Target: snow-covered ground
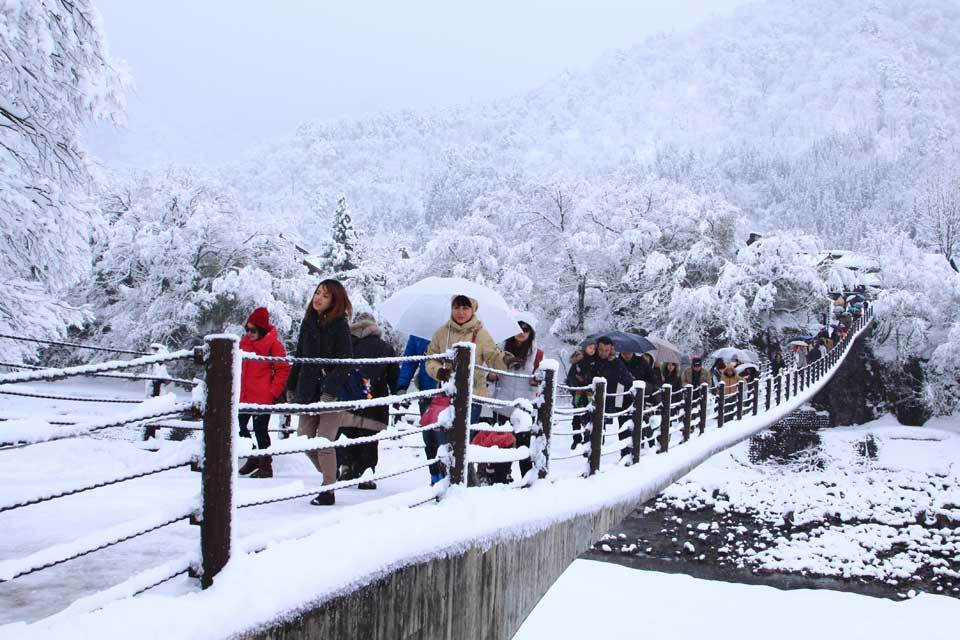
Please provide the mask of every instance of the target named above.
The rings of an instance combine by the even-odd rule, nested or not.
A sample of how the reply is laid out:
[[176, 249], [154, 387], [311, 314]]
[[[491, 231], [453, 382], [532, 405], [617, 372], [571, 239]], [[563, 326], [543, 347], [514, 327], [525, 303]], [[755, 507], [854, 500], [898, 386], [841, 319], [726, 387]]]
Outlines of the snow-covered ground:
[[[76, 601], [66, 612], [31, 625], [14, 624], [0, 628], [1, 636], [46, 638], [80, 631], [100, 637], [115, 630], [120, 636], [217, 638], [264, 623], [323, 598], [354, 590], [410, 562], [457, 552], [465, 546], [506, 540], [600, 508], [646, 501], [711, 456], [760, 431], [801, 405], [823, 382], [765, 415], [713, 429], [664, 455], [645, 455], [639, 469], [616, 466], [618, 444], [607, 440], [601, 473], [586, 480], [579, 478], [586, 461], [578, 455], [562, 461], [559, 456], [570, 453], [568, 436], [554, 438], [550, 480], [521, 491], [505, 486], [449, 491], [440, 505], [433, 502], [425, 469], [382, 482], [376, 492], [338, 491], [336, 508], [312, 508], [306, 498], [238, 511], [234, 557], [213, 588], [200, 593], [196, 581], [182, 575], [135, 598], [125, 597], [161, 578], [160, 573], [137, 576], [114, 592], [101, 592], [140, 571], [196, 554], [199, 530], [185, 523], [178, 523], [69, 563], [0, 585], [0, 607], [4, 621], [33, 621]], [[1, 514], [0, 525], [6, 533], [0, 547], [0, 557], [13, 563], [52, 544], [64, 544], [107, 527], [180, 508], [198, 495], [199, 476], [186, 470], [177, 470]], [[144, 451], [136, 436], [111, 440], [109, 429], [97, 437], [47, 443], [5, 452], [0, 477], [0, 503], [114, 474], [119, 469], [137, 469], [183, 455], [193, 442], [168, 442], [156, 453]], [[276, 457], [274, 480], [239, 479], [239, 500], [269, 489], [312, 489], [321, 479], [302, 455]], [[379, 472], [411, 467], [424, 459], [418, 434], [399, 446], [383, 443]], [[43, 415], [64, 409], [53, 404], [29, 405], [27, 399], [10, 399], [3, 402], [3, 415]], [[126, 393], [142, 398], [142, 386], [130, 385]], [[82, 392], [58, 382], [58, 392]], [[69, 406], [73, 415], [93, 405]], [[105, 395], [107, 385], [97, 380], [98, 395]], [[270, 584], [269, 593], [250, 585]], [[11, 565], [0, 564], [0, 575]]]
[[[690, 529], [690, 522], [670, 524], [666, 533], [677, 537], [678, 544], [716, 547], [722, 563], [759, 570], [879, 581], [902, 588], [903, 593], [922, 583], [935, 592], [960, 593], [960, 418], [938, 419], [921, 428], [900, 426], [892, 416], [865, 425], [819, 431], [821, 443], [786, 464], [751, 462], [749, 443], [744, 443], [709, 460], [679, 482], [668, 488], [653, 508], [688, 511], [713, 510], [713, 526]], [[750, 518], [757, 526], [736, 525], [744, 517]]]
[[514, 640], [551, 640], [583, 638], [706, 638], [748, 640], [830, 638], [877, 640], [913, 638], [954, 640], [957, 636], [956, 621], [960, 615], [960, 600], [925, 593], [912, 600], [901, 602], [827, 590], [805, 590], [783, 591], [771, 587], [702, 580], [683, 575], [636, 570], [609, 563], [578, 560], [561, 576], [514, 636]]

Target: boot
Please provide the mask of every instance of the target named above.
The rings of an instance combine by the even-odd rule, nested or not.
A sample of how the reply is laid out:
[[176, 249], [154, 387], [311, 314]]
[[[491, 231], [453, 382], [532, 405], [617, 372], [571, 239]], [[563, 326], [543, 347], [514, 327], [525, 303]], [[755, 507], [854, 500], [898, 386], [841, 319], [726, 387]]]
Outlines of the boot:
[[242, 465], [238, 471], [239, 476], [246, 476], [259, 469], [258, 460], [260, 459], [251, 457], [252, 458], [247, 458], [243, 465]]
[[335, 504], [335, 495], [333, 491], [328, 491], [319, 494], [313, 499], [311, 500], [310, 504], [316, 506], [331, 506]]
[[376, 490], [377, 486], [376, 482], [370, 480], [361, 482], [357, 485], [357, 489], [362, 490]]
[[252, 473], [249, 477], [254, 478], [273, 478], [272, 462], [272, 458], [268, 456], [264, 457], [257, 458], [258, 463], [258, 467], [256, 471]]

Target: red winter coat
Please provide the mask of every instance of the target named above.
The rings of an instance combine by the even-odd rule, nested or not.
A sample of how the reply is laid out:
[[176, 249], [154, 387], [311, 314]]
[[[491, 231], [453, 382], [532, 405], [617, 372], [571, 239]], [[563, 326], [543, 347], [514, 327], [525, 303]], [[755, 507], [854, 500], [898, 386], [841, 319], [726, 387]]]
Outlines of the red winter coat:
[[[291, 365], [286, 362], [267, 362], [251, 360], [243, 360], [242, 364], [240, 401], [246, 403], [271, 404], [283, 396]], [[260, 340], [252, 340], [246, 335], [240, 339], [240, 350], [266, 356], [286, 356], [285, 350], [278, 338], [275, 328], [271, 327], [270, 331]]]

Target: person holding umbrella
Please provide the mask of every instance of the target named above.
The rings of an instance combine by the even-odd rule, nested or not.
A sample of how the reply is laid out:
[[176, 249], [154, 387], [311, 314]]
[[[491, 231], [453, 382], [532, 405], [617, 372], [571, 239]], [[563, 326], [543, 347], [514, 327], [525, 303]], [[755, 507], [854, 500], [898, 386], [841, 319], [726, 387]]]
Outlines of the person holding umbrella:
[[[630, 374], [623, 360], [616, 356], [613, 340], [605, 336], [598, 339], [597, 356], [594, 371], [595, 376], [604, 378], [607, 382], [608, 394], [616, 390], [618, 383], [627, 390], [631, 389], [635, 378]], [[617, 412], [617, 397], [612, 395], [606, 395], [605, 411], [609, 413]], [[619, 439], [624, 440], [630, 438], [629, 432], [619, 433]], [[629, 455], [631, 449], [627, 448], [621, 451], [621, 457]]]
[[[450, 319], [435, 331], [426, 351], [426, 355], [434, 355], [444, 353], [460, 342], [471, 342], [475, 344], [475, 363], [489, 368], [505, 370], [516, 362], [514, 355], [501, 351], [477, 315], [479, 305], [478, 301], [465, 295], [456, 295], [450, 302]], [[426, 364], [427, 373], [441, 384], [450, 380], [451, 372], [448, 363], [430, 359]], [[478, 368], [474, 372], [472, 391], [474, 396], [486, 397], [488, 392], [484, 372]], [[474, 403], [470, 410], [470, 424], [476, 424], [479, 420], [482, 408], [480, 404]], [[434, 430], [441, 445], [446, 443], [447, 435], [444, 430]]]

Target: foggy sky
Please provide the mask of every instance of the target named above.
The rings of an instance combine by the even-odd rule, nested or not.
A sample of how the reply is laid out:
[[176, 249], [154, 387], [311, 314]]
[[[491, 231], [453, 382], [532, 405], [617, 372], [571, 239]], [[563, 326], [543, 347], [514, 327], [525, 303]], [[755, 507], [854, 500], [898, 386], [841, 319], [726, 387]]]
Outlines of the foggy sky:
[[586, 68], [606, 51], [630, 47], [653, 33], [686, 29], [715, 13], [726, 13], [746, 0], [490, 0], [469, 2], [455, 0], [337, 1], [165, 0], [161, 2], [94, 0], [102, 17], [111, 56], [125, 63], [136, 86], [128, 97], [128, 127], [120, 133], [101, 127], [90, 133], [92, 151], [108, 164], [152, 165], [158, 162], [224, 162], [264, 140], [284, 136], [305, 120], [352, 117], [397, 108], [421, 109], [503, 97], [534, 88], [564, 70]]

